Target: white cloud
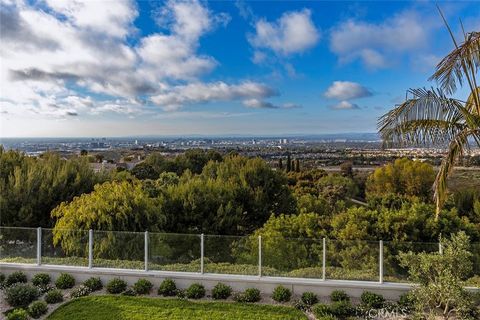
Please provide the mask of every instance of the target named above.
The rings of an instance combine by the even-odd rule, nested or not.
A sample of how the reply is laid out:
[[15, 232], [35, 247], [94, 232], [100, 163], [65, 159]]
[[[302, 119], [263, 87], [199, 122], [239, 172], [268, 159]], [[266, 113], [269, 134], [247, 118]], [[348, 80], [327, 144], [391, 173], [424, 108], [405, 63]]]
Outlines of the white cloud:
[[[227, 24], [231, 17], [222, 13], [214, 13], [198, 0], [182, 1], [166, 1], [156, 20], [169, 30], [151, 34], [145, 37], [139, 37], [134, 27], [134, 22], [139, 13], [133, 1], [80, 1], [46, 0], [45, 5], [49, 10], [40, 10], [33, 4], [18, 2], [2, 5], [0, 9], [0, 26], [2, 41], [0, 48], [0, 80], [2, 87], [0, 98], [0, 108], [10, 114], [23, 115], [31, 114], [57, 117], [110, 112], [129, 114], [141, 113], [147, 100], [157, 103], [166, 110], [175, 109], [185, 104], [213, 101], [240, 100], [255, 98], [263, 99], [277, 93], [263, 84], [248, 81], [238, 84], [216, 83], [202, 83], [200, 77], [212, 71], [219, 64], [212, 56], [198, 54], [199, 38], [216, 27]], [[128, 37], [137, 38], [133, 46]], [[92, 98], [101, 93], [102, 98]]]
[[341, 23], [333, 28], [330, 38], [330, 48], [339, 58], [340, 62], [344, 63], [356, 60], [361, 60], [367, 67], [374, 68], [379, 68], [386, 67], [391, 57], [400, 54], [408, 52], [414, 52], [426, 45], [428, 38], [430, 23], [418, 14], [412, 11], [404, 11], [382, 22], [377, 24], [351, 19]]
[[293, 11], [284, 13], [276, 22], [270, 22], [263, 19], [256, 22], [255, 27], [255, 34], [248, 36], [249, 42], [257, 49], [269, 49], [279, 55], [285, 56], [297, 53], [301, 53], [315, 46], [320, 37], [320, 33], [315, 26], [311, 18], [311, 11], [307, 9], [299, 11]]
[[365, 97], [371, 96], [372, 94], [367, 88], [359, 84], [354, 82], [344, 81], [334, 81], [330, 87], [325, 91], [324, 95], [328, 98], [340, 100], [347, 100]]
[[249, 100], [245, 100], [242, 102], [246, 107], [256, 109], [288, 109], [301, 108], [301, 106], [296, 104], [290, 103], [286, 103], [282, 105], [276, 105], [272, 103], [265, 101], [257, 99], [247, 99]]
[[207, 83], [194, 83], [174, 87], [152, 97], [151, 100], [156, 104], [160, 106], [165, 110], [169, 111], [176, 110], [185, 104], [206, 103], [212, 101], [246, 100], [251, 99], [261, 99], [273, 96], [278, 94], [275, 90], [262, 84], [248, 81], [238, 84], [231, 85], [223, 82]]
[[350, 101], [340, 101], [340, 102], [334, 105], [330, 106], [331, 109], [340, 110], [348, 110], [359, 109], [359, 107], [357, 104], [349, 102]]

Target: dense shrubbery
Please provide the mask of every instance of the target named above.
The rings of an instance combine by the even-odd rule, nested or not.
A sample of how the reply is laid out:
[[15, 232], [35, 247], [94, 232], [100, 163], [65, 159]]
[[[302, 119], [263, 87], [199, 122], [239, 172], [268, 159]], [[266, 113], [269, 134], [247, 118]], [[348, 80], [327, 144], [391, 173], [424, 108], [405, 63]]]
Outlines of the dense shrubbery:
[[212, 298], [217, 300], [220, 299], [226, 299], [230, 296], [232, 292], [232, 288], [229, 286], [222, 283], [218, 283], [212, 290]]
[[72, 288], [75, 284], [75, 278], [71, 275], [67, 273], [61, 273], [60, 275], [55, 282], [56, 287], [60, 289], [67, 289]]
[[53, 289], [55, 290], [48, 291], [45, 295], [45, 301], [49, 304], [54, 304], [59, 303], [63, 301], [63, 295], [61, 291], [57, 289]]
[[106, 288], [107, 292], [114, 294], [118, 294], [126, 290], [127, 286], [127, 283], [123, 280], [119, 278], [114, 278], [107, 283]]
[[137, 294], [149, 294], [152, 288], [153, 288], [153, 284], [148, 280], [144, 279], [140, 279], [134, 284], [133, 289]]
[[42, 315], [46, 314], [48, 310], [47, 303], [43, 301], [34, 301], [28, 308], [28, 314], [32, 317], [36, 319], [41, 317]]
[[28, 314], [26, 310], [21, 308], [17, 308], [19, 309], [15, 309], [8, 313], [6, 317], [6, 320], [28, 320]]
[[312, 306], [318, 302], [318, 297], [312, 292], [304, 292], [301, 297], [301, 301], [307, 306]]
[[272, 295], [272, 299], [278, 302], [287, 302], [290, 300], [291, 296], [291, 292], [289, 289], [282, 286], [277, 286], [273, 291]]
[[7, 287], [12, 285], [16, 283], [26, 283], [27, 281], [27, 277], [25, 273], [21, 271], [16, 271], [12, 273], [5, 279], [4, 283]]
[[242, 293], [236, 293], [234, 296], [234, 300], [238, 302], [245, 303], [252, 303], [257, 302], [261, 300], [260, 290], [259, 290], [255, 288], [248, 288]]
[[366, 291], [362, 293], [361, 298], [362, 305], [370, 309], [377, 309], [382, 308], [385, 302], [385, 300], [382, 295], [367, 291]]
[[101, 290], [103, 287], [103, 285], [101, 279], [98, 277], [91, 277], [84, 282], [84, 285], [88, 287], [92, 292], [95, 291]]
[[199, 299], [204, 297], [206, 292], [204, 287], [202, 284], [196, 283], [194, 283], [188, 287], [185, 292], [185, 296], [190, 299]]
[[50, 276], [48, 274], [44, 273], [38, 273], [40, 274], [35, 274], [32, 279], [32, 284], [36, 286], [44, 286], [49, 284], [51, 280]]
[[347, 295], [345, 291], [341, 290], [334, 290], [330, 295], [330, 297], [331, 301], [335, 302], [340, 301], [350, 301], [350, 297]]
[[158, 289], [158, 293], [159, 295], [168, 296], [174, 296], [176, 295], [176, 291], [177, 289], [174, 280], [170, 279], [167, 279], [163, 280]]
[[16, 283], [5, 290], [5, 299], [9, 304], [10, 306], [15, 307], [27, 307], [31, 302], [35, 300], [40, 296], [40, 292], [36, 287], [29, 284], [20, 283]]

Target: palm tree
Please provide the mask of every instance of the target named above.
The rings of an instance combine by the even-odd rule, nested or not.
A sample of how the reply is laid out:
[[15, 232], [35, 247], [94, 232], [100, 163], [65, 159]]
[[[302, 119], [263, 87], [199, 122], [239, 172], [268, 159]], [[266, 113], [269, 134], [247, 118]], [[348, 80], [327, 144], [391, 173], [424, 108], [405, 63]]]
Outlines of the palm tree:
[[[447, 179], [453, 169], [455, 162], [465, 154], [469, 152], [472, 145], [480, 146], [480, 88], [477, 84], [478, 71], [480, 67], [480, 31], [465, 32], [462, 25], [463, 42], [457, 41], [442, 12], [439, 10], [455, 47], [450, 53], [439, 62], [434, 73], [429, 80], [436, 80], [439, 87], [429, 89], [423, 88], [407, 90], [406, 101], [396, 107], [381, 117], [378, 122], [379, 132], [385, 145], [407, 145], [426, 146], [439, 145], [448, 146], [433, 186], [436, 205], [436, 220], [447, 196]], [[466, 101], [452, 97], [458, 86], [462, 87], [466, 83], [470, 91]]]

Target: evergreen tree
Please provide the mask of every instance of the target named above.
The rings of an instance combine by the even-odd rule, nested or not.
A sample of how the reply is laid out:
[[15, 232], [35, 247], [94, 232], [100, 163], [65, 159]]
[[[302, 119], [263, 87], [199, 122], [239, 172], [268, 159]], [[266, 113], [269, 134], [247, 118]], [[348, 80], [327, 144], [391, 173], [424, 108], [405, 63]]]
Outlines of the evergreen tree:
[[296, 172], [300, 172], [300, 163], [299, 159], [296, 159], [295, 162], [295, 170]]
[[286, 171], [289, 172], [291, 171], [291, 159], [290, 154], [287, 154], [287, 162]]
[[282, 170], [283, 170], [283, 162], [281, 158], [279, 160], [278, 166], [279, 164], [279, 169]]

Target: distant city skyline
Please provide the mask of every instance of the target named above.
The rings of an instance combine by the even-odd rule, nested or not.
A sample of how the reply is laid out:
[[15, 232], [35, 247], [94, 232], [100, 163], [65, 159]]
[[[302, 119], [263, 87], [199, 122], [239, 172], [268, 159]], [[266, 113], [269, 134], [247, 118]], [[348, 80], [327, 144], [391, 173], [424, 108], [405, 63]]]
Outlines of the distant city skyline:
[[[160, 1], [4, 1], [0, 2], [0, 17], [0, 137], [100, 137], [209, 135], [213, 136], [246, 135], [270, 136], [359, 132], [368, 133], [375, 132], [378, 117], [403, 100], [407, 88], [436, 86], [427, 80], [437, 64], [453, 47], [434, 2], [405, 1], [401, 2], [327, 1]], [[456, 33], [460, 32], [459, 17], [467, 30], [480, 30], [480, 7], [477, 2], [445, 2], [438, 2]], [[467, 92], [461, 90], [455, 95], [464, 100]]]

